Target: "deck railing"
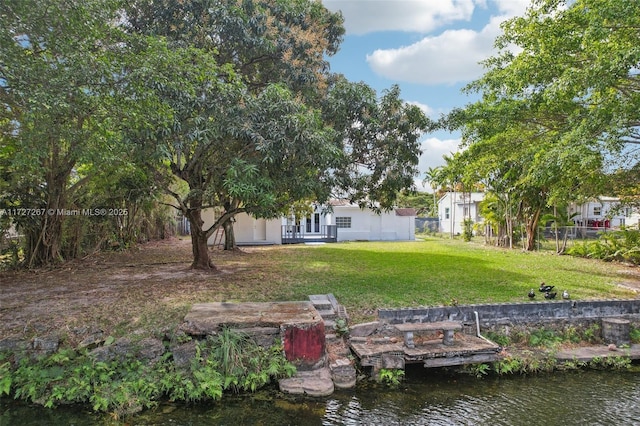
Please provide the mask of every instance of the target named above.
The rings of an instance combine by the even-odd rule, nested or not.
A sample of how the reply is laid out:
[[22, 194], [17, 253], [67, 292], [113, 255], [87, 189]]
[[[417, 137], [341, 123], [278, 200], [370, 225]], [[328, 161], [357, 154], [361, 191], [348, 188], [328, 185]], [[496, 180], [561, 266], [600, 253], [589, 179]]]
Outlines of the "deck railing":
[[337, 242], [337, 225], [325, 225], [321, 226], [321, 233], [306, 233], [303, 225], [281, 225], [281, 232], [282, 244], [291, 244], [309, 242]]

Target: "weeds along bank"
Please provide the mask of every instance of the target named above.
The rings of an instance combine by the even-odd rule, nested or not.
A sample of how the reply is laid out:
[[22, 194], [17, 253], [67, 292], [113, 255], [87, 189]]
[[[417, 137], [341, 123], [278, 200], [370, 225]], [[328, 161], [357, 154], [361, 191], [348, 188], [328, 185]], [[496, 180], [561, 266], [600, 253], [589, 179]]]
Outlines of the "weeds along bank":
[[261, 346], [244, 334], [224, 328], [218, 335], [201, 340], [193, 340], [185, 335], [178, 335], [164, 341], [152, 338], [130, 339], [109, 337], [93, 346], [78, 349], [62, 348], [50, 353], [45, 353], [32, 344], [17, 350], [0, 352], [0, 396], [18, 399], [52, 408], [64, 404], [88, 404], [95, 412], [107, 412], [117, 419], [156, 406], [162, 400], [193, 402], [218, 400], [226, 393], [251, 392], [263, 387], [275, 380], [293, 375], [297, 369], [284, 358], [282, 345], [278, 342], [269, 347]]

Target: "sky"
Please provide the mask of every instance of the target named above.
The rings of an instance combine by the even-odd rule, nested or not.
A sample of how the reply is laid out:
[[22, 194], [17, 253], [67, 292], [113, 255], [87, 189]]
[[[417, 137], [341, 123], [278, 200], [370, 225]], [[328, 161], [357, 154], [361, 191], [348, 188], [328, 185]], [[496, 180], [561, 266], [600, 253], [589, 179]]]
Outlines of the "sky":
[[[329, 59], [331, 71], [343, 74], [352, 82], [363, 81], [380, 93], [395, 84], [401, 88], [401, 97], [407, 102], [420, 106], [429, 117], [436, 120], [456, 107], [461, 107], [476, 100], [478, 96], [462, 94], [461, 88], [483, 75], [483, 69], [479, 62], [496, 54], [493, 44], [500, 31], [500, 23], [511, 17], [523, 14], [530, 0], [321, 0], [330, 11], [342, 11], [346, 33], [340, 51]], [[419, 189], [431, 191], [421, 185], [427, 170], [444, 164], [443, 155], [457, 151], [460, 140], [460, 134], [440, 131], [424, 135], [421, 142], [423, 152], [418, 166], [420, 174], [415, 181]]]

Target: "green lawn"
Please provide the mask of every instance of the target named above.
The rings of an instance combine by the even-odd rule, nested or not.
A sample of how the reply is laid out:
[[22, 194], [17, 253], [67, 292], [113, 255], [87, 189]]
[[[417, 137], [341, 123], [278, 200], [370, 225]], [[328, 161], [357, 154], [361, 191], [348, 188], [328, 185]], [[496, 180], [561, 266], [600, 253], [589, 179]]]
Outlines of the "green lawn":
[[559, 289], [557, 300], [564, 289], [570, 292], [572, 299], [621, 298], [636, 298], [639, 294], [617, 285], [634, 280], [635, 268], [622, 265], [557, 255], [546, 252], [526, 252], [488, 247], [480, 243], [467, 243], [457, 240], [432, 238], [414, 242], [355, 242], [309, 246], [292, 246], [275, 249], [269, 253], [272, 266], [280, 270], [284, 281], [279, 284], [278, 298], [293, 300], [305, 299], [310, 294], [333, 293], [357, 319], [373, 315], [377, 308], [447, 305], [457, 302], [463, 304], [505, 302], [528, 302], [528, 289], [535, 288], [537, 301], [545, 301], [543, 295], [536, 290], [542, 281]]

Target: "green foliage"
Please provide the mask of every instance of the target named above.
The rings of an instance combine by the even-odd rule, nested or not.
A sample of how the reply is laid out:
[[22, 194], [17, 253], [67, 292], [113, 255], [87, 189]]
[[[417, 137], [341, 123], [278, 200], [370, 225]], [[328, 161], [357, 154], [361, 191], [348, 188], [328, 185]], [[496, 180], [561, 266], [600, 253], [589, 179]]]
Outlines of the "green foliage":
[[640, 265], [640, 231], [634, 229], [625, 228], [600, 234], [599, 239], [595, 241], [577, 242], [566, 252], [574, 256], [592, 258], [607, 261], [617, 261], [630, 263], [636, 265]]
[[636, 343], [640, 343], [640, 328], [638, 328], [632, 327], [630, 331], [630, 338], [631, 342]]
[[467, 242], [471, 241], [473, 237], [473, 225], [474, 223], [472, 219], [466, 218], [463, 222], [463, 230], [462, 237], [463, 235], [463, 240]]
[[591, 343], [596, 343], [601, 341], [600, 332], [601, 328], [599, 324], [595, 323], [592, 324], [583, 331], [583, 340], [584, 340]]
[[544, 354], [536, 353], [529, 351], [523, 351], [517, 356], [508, 356], [499, 361], [492, 364], [492, 368], [495, 373], [499, 375], [524, 374], [532, 374], [542, 372], [548, 372], [553, 371], [556, 367], [556, 361], [554, 357], [545, 356]]
[[347, 321], [343, 318], [337, 318], [335, 322], [335, 330], [338, 336], [343, 336], [349, 333], [349, 329]]
[[12, 378], [10, 362], [6, 361], [6, 357], [0, 352], [0, 398], [6, 395], [10, 395], [12, 384]]
[[562, 337], [557, 335], [553, 330], [545, 329], [546, 328], [541, 328], [532, 332], [529, 337], [529, 345], [533, 347], [555, 347], [562, 342]]
[[416, 209], [416, 215], [419, 217], [437, 217], [437, 204], [434, 202], [435, 194], [431, 194], [420, 192], [401, 191], [398, 195], [397, 200], [397, 206], [405, 208], [412, 208]]
[[574, 326], [569, 326], [563, 330], [561, 338], [562, 338], [562, 341], [567, 342], [574, 343], [578, 343], [582, 341], [582, 337], [580, 334], [579, 330]]
[[627, 356], [612, 356], [610, 357], [596, 357], [591, 360], [588, 364], [589, 368], [600, 369], [608, 369], [623, 370], [631, 368], [631, 359]]
[[25, 357], [13, 371], [9, 363], [0, 358], [0, 395], [11, 394], [16, 398], [50, 407], [60, 404], [82, 403], [90, 405], [95, 412], [111, 412], [117, 419], [157, 405], [159, 399], [165, 396], [175, 401], [186, 401], [219, 400], [225, 391], [254, 391], [276, 378], [289, 377], [295, 373], [295, 367], [286, 361], [280, 343], [265, 350], [243, 336], [225, 329], [220, 335], [196, 346], [196, 355], [188, 369], [179, 369], [173, 364], [171, 353], [165, 353], [158, 361], [146, 363], [134, 358], [121, 361], [99, 362], [84, 353], [68, 350], [63, 350], [34, 362]]
[[480, 364], [468, 364], [464, 366], [462, 370], [466, 373], [474, 376], [477, 378], [482, 378], [486, 376], [490, 373], [491, 369], [491, 365], [484, 363]]
[[390, 387], [395, 387], [399, 386], [403, 379], [405, 375], [405, 371], [401, 369], [386, 369], [382, 368], [378, 373], [378, 380], [382, 383]]
[[503, 347], [508, 346], [512, 343], [512, 341], [510, 337], [504, 334], [490, 331], [489, 331], [485, 333], [486, 337], [493, 342]]

